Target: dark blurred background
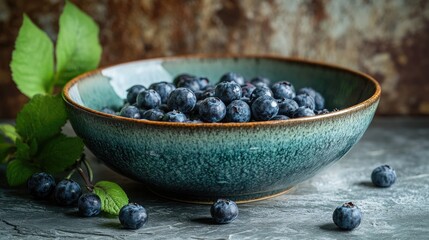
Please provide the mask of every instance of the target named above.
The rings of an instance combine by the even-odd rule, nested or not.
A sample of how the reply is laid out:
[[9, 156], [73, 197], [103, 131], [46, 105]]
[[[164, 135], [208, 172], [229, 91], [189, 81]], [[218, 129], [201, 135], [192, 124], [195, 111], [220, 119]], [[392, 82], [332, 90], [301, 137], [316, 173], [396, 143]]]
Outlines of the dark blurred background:
[[[382, 0], [378, 1], [360, 0], [347, 1], [339, 0], [240, 0], [103, 0], [97, 1], [71, 0], [77, 5], [94, 18], [101, 28], [100, 38], [103, 51], [101, 66], [139, 59], [162, 56], [198, 53], [218, 53], [273, 54], [310, 59], [337, 64], [368, 73], [373, 76], [381, 83], [383, 92], [378, 114], [391, 115], [429, 115], [429, 0]], [[55, 41], [58, 30], [58, 18], [65, 3], [61, 0], [40, 0], [36, 1], [16, 0], [0, 0], [0, 118], [14, 118], [21, 107], [27, 100], [17, 89], [12, 81], [9, 66], [15, 39], [22, 21], [22, 16], [24, 12]]]

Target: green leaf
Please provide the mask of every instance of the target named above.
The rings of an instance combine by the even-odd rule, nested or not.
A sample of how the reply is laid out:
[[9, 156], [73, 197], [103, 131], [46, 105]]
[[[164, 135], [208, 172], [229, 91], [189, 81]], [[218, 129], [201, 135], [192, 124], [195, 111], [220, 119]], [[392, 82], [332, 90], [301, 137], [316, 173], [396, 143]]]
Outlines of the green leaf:
[[101, 181], [94, 185], [94, 193], [100, 197], [102, 203], [101, 206], [102, 211], [112, 214], [118, 215], [121, 208], [128, 203], [129, 200], [126, 194], [118, 184], [112, 182], [106, 181]]
[[17, 140], [15, 139], [19, 137], [19, 136], [16, 132], [15, 127], [13, 125], [9, 124], [0, 124], [0, 133], [3, 133], [4, 136], [8, 138], [14, 142]]
[[58, 173], [63, 171], [75, 163], [82, 153], [84, 146], [83, 142], [80, 138], [76, 137], [68, 137], [64, 135], [59, 135], [51, 139], [47, 143], [43, 145], [38, 156], [37, 155], [37, 160], [41, 165], [42, 169], [46, 170], [47, 172], [54, 173]]
[[35, 95], [23, 108], [18, 114], [16, 121], [16, 130], [26, 143], [34, 138], [39, 144], [44, 141], [45, 141], [61, 132], [61, 128], [66, 122], [67, 116], [64, 103], [60, 96]]
[[32, 97], [36, 94], [45, 94], [51, 92], [53, 83], [54, 62], [53, 55], [53, 44], [49, 37], [31, 21], [27, 15], [24, 15], [23, 19], [23, 23], [20, 29], [15, 45], [15, 50], [13, 51], [11, 64], [12, 76], [19, 90], [28, 97]]
[[6, 171], [6, 177], [9, 185], [12, 186], [17, 186], [25, 183], [31, 175], [41, 170], [36, 165], [29, 163], [31, 162], [21, 160], [19, 159], [15, 159], [8, 163]]
[[56, 76], [57, 84], [61, 86], [71, 79], [80, 74], [96, 68], [99, 63], [102, 50], [98, 39], [99, 29], [96, 23], [86, 14], [69, 1], [66, 1], [63, 13], [60, 15], [59, 32], [56, 49], [57, 71]]
[[5, 163], [9, 161], [15, 149], [15, 146], [12, 144], [4, 142], [1, 142], [1, 139], [0, 141], [0, 163]]
[[16, 146], [17, 149], [16, 154], [16, 159], [18, 159], [24, 161], [29, 161], [30, 159], [30, 146], [22, 141], [23, 140], [17, 139]]

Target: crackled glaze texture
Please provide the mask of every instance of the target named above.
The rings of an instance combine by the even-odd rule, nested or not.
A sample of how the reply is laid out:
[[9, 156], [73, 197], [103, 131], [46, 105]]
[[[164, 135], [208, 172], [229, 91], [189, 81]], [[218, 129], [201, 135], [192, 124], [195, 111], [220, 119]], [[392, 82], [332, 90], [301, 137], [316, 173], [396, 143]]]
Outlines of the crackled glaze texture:
[[[155, 192], [161, 195], [180, 200], [204, 202], [220, 197], [225, 197], [240, 201], [247, 201], [261, 198], [279, 193], [312, 176], [319, 170], [343, 157], [361, 137], [371, 121], [378, 103], [378, 97], [362, 104], [357, 108], [353, 106], [367, 100], [376, 93], [376, 84], [363, 76], [348, 71], [310, 63], [274, 58], [251, 58], [145, 60], [116, 66], [91, 73], [79, 78], [65, 88], [65, 95], [71, 123], [77, 134], [84, 139], [86, 146], [99, 158], [116, 171], [146, 184]], [[292, 82], [296, 87], [311, 86], [326, 96], [328, 108], [347, 109], [329, 115], [303, 119], [258, 123], [232, 124], [214, 124], [152, 123], [145, 120], [132, 120], [101, 114], [91, 110], [98, 110], [105, 106], [118, 107], [122, 104], [125, 89], [134, 84], [139, 83], [146, 85], [159, 81], [170, 81], [176, 74], [184, 72], [207, 76], [214, 82], [226, 71], [237, 71], [248, 77], [260, 75], [269, 77], [274, 81], [287, 80]]]

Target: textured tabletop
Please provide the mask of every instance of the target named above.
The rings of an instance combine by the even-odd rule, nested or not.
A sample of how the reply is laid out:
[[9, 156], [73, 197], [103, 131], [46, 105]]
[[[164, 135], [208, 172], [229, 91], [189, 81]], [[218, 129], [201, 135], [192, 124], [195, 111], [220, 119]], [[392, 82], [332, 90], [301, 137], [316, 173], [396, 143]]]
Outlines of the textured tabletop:
[[[267, 200], [239, 205], [239, 216], [233, 223], [226, 225], [214, 225], [210, 220], [209, 206], [180, 203], [159, 198], [150, 193], [140, 184], [114, 173], [96, 160], [91, 159], [96, 172], [96, 178], [100, 180], [113, 180], [122, 185], [132, 201], [143, 204], [149, 212], [149, 220], [146, 226], [138, 230], [132, 231], [121, 229], [118, 219], [101, 216], [93, 218], [82, 218], [77, 215], [75, 208], [63, 208], [48, 202], [33, 201], [24, 189], [10, 189], [5, 187], [4, 178], [4, 166], [0, 171], [1, 180], [0, 197], [0, 239], [42, 239], [49, 238], [72, 239], [217, 239], [343, 239], [347, 238], [378, 239], [390, 238], [395, 239], [429, 239], [429, 118], [376, 118], [359, 143], [341, 160], [334, 165], [324, 170], [311, 179], [296, 186], [291, 193]], [[356, 229], [350, 232], [339, 231], [331, 220], [334, 207], [351, 200], [362, 209], [363, 217], [361, 225]], [[370, 174], [375, 167], [387, 163], [397, 170], [398, 180], [391, 188], [383, 189], [373, 187], [370, 181]]]

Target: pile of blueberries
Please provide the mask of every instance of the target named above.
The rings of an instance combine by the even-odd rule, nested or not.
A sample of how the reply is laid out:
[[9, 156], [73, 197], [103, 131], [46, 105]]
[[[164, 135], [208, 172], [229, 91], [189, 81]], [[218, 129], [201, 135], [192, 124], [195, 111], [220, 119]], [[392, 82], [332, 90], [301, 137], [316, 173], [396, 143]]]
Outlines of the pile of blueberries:
[[[27, 182], [28, 192], [37, 199], [47, 199], [53, 194], [57, 203], [64, 206], [69, 206], [78, 205], [79, 212], [82, 216], [89, 217], [98, 215], [101, 211], [101, 200], [95, 193], [87, 193], [83, 194], [80, 185], [76, 182], [69, 179], [65, 179], [56, 184], [54, 178], [48, 173], [43, 172], [33, 174]], [[352, 230], [360, 225], [362, 216], [361, 209], [350, 201], [336, 208], [333, 214], [333, 221], [340, 229], [347, 230]], [[119, 215], [119, 220], [123, 227], [127, 229], [138, 229], [145, 225], [148, 220], [148, 215], [146, 209], [141, 205], [134, 203], [129, 203], [121, 208]], [[222, 224], [232, 223], [238, 216], [238, 206], [234, 201], [226, 199], [218, 199], [211, 205], [210, 212], [215, 223]], [[383, 165], [374, 169], [371, 175], [371, 180], [375, 186], [384, 188], [389, 187], [395, 183], [396, 179], [396, 171], [388, 165]]]
[[163, 82], [154, 83], [147, 88], [141, 85], [135, 85], [127, 90], [127, 98], [123, 107], [117, 112], [108, 107], [101, 108], [101, 112], [137, 119], [145, 119], [155, 121], [180, 122], [190, 122], [194, 123], [205, 122], [246, 122], [253, 121], [286, 120], [290, 118], [305, 117], [328, 113], [330, 112], [325, 107], [325, 99], [320, 93], [309, 87], [301, 88], [297, 92], [291, 82], [283, 81], [272, 84], [268, 78], [262, 77], [256, 77], [247, 82], [239, 73], [229, 72], [222, 76], [216, 85], [210, 84], [208, 78], [185, 74], [181, 74], [174, 78], [173, 83]]

